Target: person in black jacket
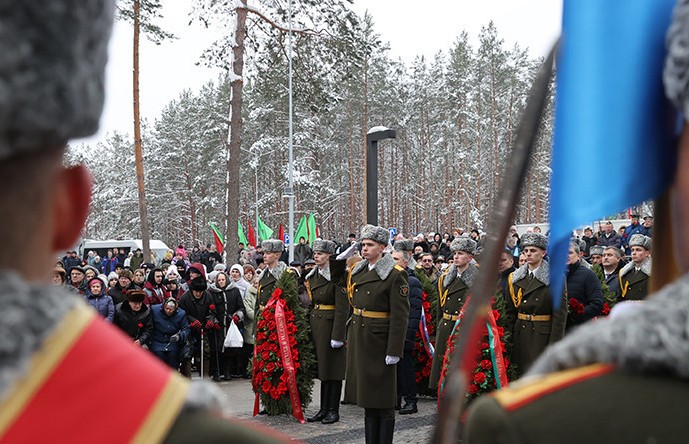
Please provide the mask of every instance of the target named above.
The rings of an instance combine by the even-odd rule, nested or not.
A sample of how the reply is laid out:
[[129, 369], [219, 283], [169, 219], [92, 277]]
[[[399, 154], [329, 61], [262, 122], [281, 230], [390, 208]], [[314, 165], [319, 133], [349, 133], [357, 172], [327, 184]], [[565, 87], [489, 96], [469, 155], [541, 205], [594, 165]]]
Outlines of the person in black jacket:
[[401, 399], [404, 398], [405, 404], [399, 409], [401, 415], [418, 413], [417, 401], [416, 377], [414, 367], [413, 353], [416, 333], [419, 329], [422, 307], [422, 286], [419, 280], [408, 266], [409, 260], [409, 252], [399, 250], [393, 252], [392, 255], [398, 265], [404, 268], [408, 275], [409, 293], [409, 304], [410, 306], [406, 337], [404, 345], [404, 354], [397, 365], [397, 390], [398, 404], [401, 404]]
[[135, 289], [126, 293], [126, 300], [117, 305], [115, 308], [114, 324], [134, 340], [134, 344], [140, 346], [147, 348], [153, 331], [152, 313], [149, 307], [143, 304], [146, 294], [143, 290]]
[[570, 308], [565, 332], [569, 332], [575, 327], [599, 315], [602, 311], [604, 303], [601, 284], [594, 272], [587, 268], [581, 265], [581, 260], [579, 256], [580, 250], [578, 242], [571, 242], [569, 247], [567, 278], [567, 291]]
[[115, 286], [109, 289], [107, 293], [113, 300], [113, 302], [116, 306], [121, 303], [125, 301], [127, 292], [140, 289], [140, 288], [133, 283], [133, 273], [129, 270], [123, 269], [118, 272], [118, 281]]
[[[221, 328], [209, 337], [218, 342], [216, 345], [219, 355], [219, 376], [223, 379], [229, 380], [233, 377], [239, 378], [243, 376], [247, 369], [239, 367], [239, 357], [241, 348], [227, 349], [223, 347], [224, 340], [231, 322], [235, 323], [239, 329], [244, 329], [243, 321], [246, 313], [241, 294], [238, 288], [235, 288], [229, 276], [224, 272], [219, 272], [215, 277], [214, 282], [210, 284], [208, 289], [214, 303], [218, 322]], [[215, 355], [211, 354], [211, 362], [214, 364]], [[213, 370], [213, 364], [210, 369]]]

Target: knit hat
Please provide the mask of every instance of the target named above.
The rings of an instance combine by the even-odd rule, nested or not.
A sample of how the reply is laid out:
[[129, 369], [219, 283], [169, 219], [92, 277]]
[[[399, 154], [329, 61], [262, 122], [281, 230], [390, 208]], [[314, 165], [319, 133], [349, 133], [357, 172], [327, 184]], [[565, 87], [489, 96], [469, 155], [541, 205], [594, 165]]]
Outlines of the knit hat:
[[103, 282], [100, 278], [96, 276], [90, 279], [87, 284], [87, 287], [90, 289], [93, 282], [98, 282], [101, 286], [101, 288], [105, 288], [103, 287], [105, 286]]
[[545, 236], [539, 233], [525, 233], [520, 239], [520, 245], [521, 249], [531, 246], [539, 248], [543, 250], [547, 249], [548, 240]]
[[117, 273], [113, 271], [112, 273], [111, 271], [107, 277], [108, 281], [113, 280], [118, 280], [119, 277]]
[[652, 245], [652, 239], [649, 237], [642, 234], [634, 234], [629, 241], [629, 247], [635, 246], [639, 246], [644, 248], [650, 252]]
[[320, 239], [316, 239], [313, 243], [312, 250], [315, 252], [319, 252], [332, 255], [336, 252], [337, 246], [334, 241]]
[[107, 47], [113, 20], [114, 0], [53, 0], [46, 2], [7, 0], [3, 4], [0, 16], [0, 119], [0, 161], [21, 153], [35, 152], [41, 149], [62, 147], [69, 139], [87, 136], [96, 132], [104, 100], [104, 71], [107, 60]]
[[386, 245], [389, 243], [389, 238], [390, 234], [388, 230], [382, 227], [368, 224], [363, 227], [361, 231], [360, 240], [369, 239], [381, 244]]
[[265, 252], [279, 252], [281, 253], [284, 249], [284, 245], [282, 241], [281, 240], [273, 239], [269, 239], [264, 241], [263, 241], [261, 245]]
[[230, 272], [233, 270], [237, 270], [242, 278], [244, 275], [244, 269], [241, 265], [237, 264], [235, 264], [230, 267]]
[[142, 303], [145, 299], [146, 293], [142, 290], [130, 290], [126, 292], [126, 298], [129, 302], [138, 303]]
[[395, 241], [393, 247], [395, 251], [403, 251], [412, 252], [414, 248], [414, 244], [413, 240], [409, 239], [400, 239]]
[[477, 244], [473, 239], [466, 237], [458, 237], [451, 242], [450, 249], [453, 253], [456, 252], [461, 251], [474, 255], [476, 250]]

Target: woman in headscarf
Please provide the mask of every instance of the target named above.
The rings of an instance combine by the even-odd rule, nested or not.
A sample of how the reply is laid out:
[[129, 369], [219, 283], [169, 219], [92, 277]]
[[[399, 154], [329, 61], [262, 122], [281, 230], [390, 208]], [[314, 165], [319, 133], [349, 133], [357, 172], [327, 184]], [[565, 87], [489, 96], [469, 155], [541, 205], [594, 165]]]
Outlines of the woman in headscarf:
[[[219, 355], [219, 377], [229, 380], [233, 377], [239, 377], [243, 375], [244, 370], [239, 368], [240, 356], [241, 348], [231, 349], [224, 349], [223, 343], [231, 322], [234, 322], [240, 330], [243, 329], [243, 322], [245, 315], [245, 309], [240, 290], [231, 284], [231, 279], [225, 272], [219, 271], [214, 280], [208, 288], [216, 308], [217, 319], [222, 329], [209, 336], [209, 340], [213, 340], [217, 341], [216, 347]], [[211, 372], [215, 373], [214, 362], [215, 356], [211, 353]]]
[[102, 280], [97, 277], [95, 277], [89, 280], [84, 298], [88, 304], [92, 306], [100, 315], [104, 317], [107, 322], [112, 322], [114, 318], [114, 305], [111, 297], [105, 294], [105, 286]]
[[172, 368], [178, 370], [182, 358], [181, 353], [187, 340], [189, 333], [189, 328], [184, 310], [178, 307], [177, 301], [170, 297], [164, 303], [155, 305], [151, 307], [153, 323], [153, 330], [150, 348], [153, 353]]

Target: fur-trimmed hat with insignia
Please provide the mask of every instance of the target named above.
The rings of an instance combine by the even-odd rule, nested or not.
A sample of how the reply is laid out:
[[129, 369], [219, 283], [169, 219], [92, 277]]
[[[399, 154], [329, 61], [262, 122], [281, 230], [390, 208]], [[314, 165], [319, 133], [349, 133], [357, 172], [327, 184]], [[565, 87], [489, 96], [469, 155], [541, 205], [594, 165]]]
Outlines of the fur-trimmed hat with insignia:
[[387, 245], [389, 242], [389, 238], [390, 234], [388, 230], [382, 227], [368, 224], [363, 227], [361, 231], [360, 240], [369, 239], [382, 244]]
[[547, 250], [548, 241], [547, 237], [539, 233], [525, 233], [520, 239], [520, 245], [521, 249], [531, 246], [539, 248], [543, 250]]
[[451, 242], [450, 249], [453, 253], [458, 251], [462, 251], [473, 255], [476, 251], [477, 243], [472, 239], [468, 237], [458, 237]]
[[652, 239], [649, 237], [642, 234], [634, 234], [629, 241], [629, 246], [631, 247], [635, 246], [639, 246], [644, 248], [649, 251], [651, 250], [652, 246]]
[[0, 161], [18, 154], [53, 148], [61, 148], [70, 139], [92, 135], [96, 132], [104, 101], [104, 72], [107, 60], [108, 43], [112, 26], [115, 2], [111, 0], [56, 0], [45, 2], [9, 0], [3, 2], [0, 17]]
[[414, 243], [412, 239], [397, 239], [394, 244], [393, 247], [395, 251], [403, 251], [412, 252], [414, 249]]
[[590, 254], [591, 256], [595, 255], [602, 256], [604, 251], [604, 247], [603, 246], [595, 245], [597, 246], [592, 246], [590, 249]]
[[313, 243], [312, 248], [313, 252], [319, 252], [329, 254], [331, 255], [335, 253], [337, 246], [333, 241], [321, 239], [316, 239]]
[[270, 239], [263, 241], [261, 245], [264, 251], [267, 252], [283, 252], [284, 250], [284, 245], [282, 241], [277, 239]]

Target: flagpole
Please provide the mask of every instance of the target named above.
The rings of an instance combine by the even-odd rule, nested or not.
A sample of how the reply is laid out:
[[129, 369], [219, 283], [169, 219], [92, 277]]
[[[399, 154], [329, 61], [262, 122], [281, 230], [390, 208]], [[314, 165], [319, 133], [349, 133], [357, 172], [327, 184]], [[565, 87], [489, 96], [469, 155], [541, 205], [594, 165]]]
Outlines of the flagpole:
[[288, 149], [289, 153], [288, 170], [288, 175], [289, 183], [288, 187], [289, 211], [289, 247], [288, 262], [291, 263], [294, 259], [294, 200], [293, 167], [293, 115], [292, 92], [292, 0], [288, 1], [288, 21], [289, 25], [288, 42], [288, 64], [289, 68], [288, 77], [288, 132]]

